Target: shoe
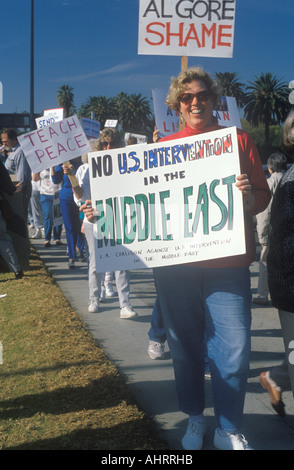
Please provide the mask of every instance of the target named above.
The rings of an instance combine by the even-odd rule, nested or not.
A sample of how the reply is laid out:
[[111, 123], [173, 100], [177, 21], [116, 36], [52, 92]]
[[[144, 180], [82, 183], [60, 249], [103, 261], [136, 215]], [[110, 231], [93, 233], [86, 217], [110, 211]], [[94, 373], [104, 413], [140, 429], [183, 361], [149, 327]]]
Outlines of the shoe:
[[285, 406], [284, 402], [282, 400], [282, 393], [270, 384], [268, 372], [262, 372], [260, 375], [260, 381], [263, 388], [267, 390], [269, 394], [271, 404], [273, 408], [279, 416], [284, 417], [286, 416], [285, 409], [284, 411]]
[[51, 245], [50, 241], [45, 241], [44, 246], [47, 247], [51, 247]]
[[203, 440], [206, 430], [206, 424], [204, 421], [200, 421], [192, 422], [188, 422], [187, 430], [183, 438], [182, 439], [182, 446], [184, 450], [201, 450], [203, 445]]
[[15, 272], [15, 278], [18, 279], [22, 279], [24, 275], [23, 271], [21, 270], [17, 272]]
[[63, 242], [59, 240], [56, 240], [55, 243], [56, 246], [63, 245]]
[[215, 432], [214, 439], [214, 444], [217, 449], [222, 450], [253, 450], [248, 444], [245, 438], [242, 434], [232, 434], [223, 430], [218, 428]]
[[41, 229], [36, 229], [34, 233], [31, 237], [33, 239], [40, 239], [42, 238], [42, 234]]
[[138, 315], [133, 309], [131, 306], [128, 306], [121, 308], [120, 313], [120, 318], [123, 319], [130, 319], [138, 316]]
[[109, 283], [105, 283], [106, 298], [107, 297], [111, 297], [115, 296], [115, 292], [114, 292], [112, 284], [108, 282]]
[[269, 303], [269, 301], [267, 297], [257, 297], [253, 299], [253, 303], [260, 305], [267, 306]]
[[73, 259], [69, 260], [68, 264], [68, 268], [71, 269], [75, 268], [75, 263]]
[[105, 287], [103, 286], [101, 286], [101, 290], [99, 300], [100, 302], [104, 302], [105, 300], [106, 293], [105, 291]]
[[155, 360], [159, 359], [163, 359], [165, 355], [164, 347], [164, 343], [157, 342], [152, 340], [149, 341], [148, 350], [148, 354], [151, 359]]
[[90, 302], [88, 308], [88, 312], [91, 313], [97, 313], [99, 310], [99, 302], [96, 300], [94, 300]]

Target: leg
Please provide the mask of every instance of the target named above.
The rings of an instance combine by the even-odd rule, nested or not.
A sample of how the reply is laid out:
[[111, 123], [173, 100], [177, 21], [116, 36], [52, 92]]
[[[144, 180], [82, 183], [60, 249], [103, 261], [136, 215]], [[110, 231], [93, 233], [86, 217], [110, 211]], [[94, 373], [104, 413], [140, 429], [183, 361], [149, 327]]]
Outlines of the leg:
[[171, 266], [154, 269], [154, 276], [157, 293], [164, 322], [166, 333], [174, 368], [179, 407], [181, 411], [190, 415], [199, 415], [203, 412], [205, 404], [204, 393], [204, 336], [205, 316], [202, 289], [202, 270], [191, 266]]
[[84, 229], [89, 251], [89, 292], [89, 300], [90, 302], [94, 301], [98, 302], [100, 294], [101, 288], [101, 273], [96, 273], [95, 246], [95, 241], [93, 231], [93, 225], [89, 223], [84, 223]]
[[285, 349], [286, 353], [286, 359], [288, 370], [288, 374], [292, 392], [294, 397], [294, 314], [283, 310], [279, 310], [280, 321], [283, 333]]
[[206, 299], [206, 324], [207, 346], [210, 365], [215, 407], [215, 414], [218, 427], [231, 433], [237, 433], [241, 430], [247, 380], [249, 371], [250, 347], [251, 305], [250, 274], [248, 268], [238, 268], [234, 269], [206, 269], [204, 291]]

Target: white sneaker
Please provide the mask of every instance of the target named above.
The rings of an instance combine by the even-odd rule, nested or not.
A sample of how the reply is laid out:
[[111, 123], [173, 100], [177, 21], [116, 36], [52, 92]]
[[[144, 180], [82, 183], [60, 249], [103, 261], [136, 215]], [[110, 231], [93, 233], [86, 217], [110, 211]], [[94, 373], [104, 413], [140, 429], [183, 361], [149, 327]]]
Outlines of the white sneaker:
[[104, 302], [105, 301], [106, 291], [104, 286], [101, 286], [101, 290], [99, 300], [100, 302]]
[[114, 293], [113, 287], [111, 283], [105, 283], [106, 298], [107, 297], [111, 297], [115, 296], [115, 291]]
[[120, 313], [120, 318], [123, 319], [130, 319], [138, 316], [138, 315], [133, 309], [131, 306], [128, 306], [121, 308]]
[[88, 312], [91, 313], [97, 313], [99, 310], [99, 302], [96, 300], [94, 300], [90, 302], [88, 308]]
[[42, 234], [41, 229], [36, 229], [34, 233], [31, 237], [33, 239], [40, 239], [42, 238]]
[[203, 445], [203, 440], [206, 430], [206, 423], [203, 419], [203, 421], [199, 421], [193, 422], [189, 421], [188, 424], [186, 433], [182, 439], [182, 446], [184, 450], [201, 450]]
[[157, 342], [152, 340], [150, 340], [148, 346], [148, 354], [151, 359], [155, 360], [159, 359], [163, 359], [165, 354], [164, 347], [164, 343]]
[[217, 428], [215, 432], [214, 443], [215, 447], [221, 450], [252, 450], [245, 438], [242, 434], [232, 434], [221, 429]]

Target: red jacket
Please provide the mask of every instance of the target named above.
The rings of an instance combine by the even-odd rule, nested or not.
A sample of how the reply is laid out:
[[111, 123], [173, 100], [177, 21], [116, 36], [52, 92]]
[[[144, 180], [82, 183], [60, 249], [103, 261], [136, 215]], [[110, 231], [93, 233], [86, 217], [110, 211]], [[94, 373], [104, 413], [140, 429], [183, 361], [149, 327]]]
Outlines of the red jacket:
[[[199, 267], [220, 268], [249, 266], [256, 258], [256, 247], [253, 222], [252, 217], [265, 209], [270, 201], [271, 195], [257, 149], [250, 135], [241, 129], [237, 129], [237, 139], [238, 139], [241, 174], [247, 174], [249, 178], [253, 193], [255, 197], [255, 206], [248, 212], [244, 212], [245, 226], [246, 254], [242, 255], [190, 263]], [[184, 129], [174, 134], [164, 137], [159, 141], [166, 141], [178, 139], [212, 131], [224, 128], [216, 124], [206, 128], [200, 132], [191, 128], [187, 125]]]

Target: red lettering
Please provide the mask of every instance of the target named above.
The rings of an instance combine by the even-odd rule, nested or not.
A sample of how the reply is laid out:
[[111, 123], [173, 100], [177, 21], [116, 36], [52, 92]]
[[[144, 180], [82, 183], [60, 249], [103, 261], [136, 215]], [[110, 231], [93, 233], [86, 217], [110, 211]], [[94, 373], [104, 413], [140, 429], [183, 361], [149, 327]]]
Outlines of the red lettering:
[[222, 31], [227, 28], [231, 30], [232, 26], [230, 25], [220, 25], [219, 27], [217, 45], [220, 46], [231, 47], [231, 42], [222, 42], [222, 38], [225, 37], [232, 38], [232, 34], [226, 34]]
[[36, 146], [35, 145], [31, 136], [32, 136], [35, 134], [33, 133], [29, 134], [27, 134], [23, 137], [25, 138], [29, 138], [30, 142], [31, 142], [32, 146]]
[[166, 122], [163, 123], [164, 127], [164, 131], [169, 133], [171, 131], [167, 129], [166, 128]]
[[203, 25], [202, 23], [202, 44], [204, 48], [205, 46], [206, 41], [205, 38], [205, 34], [207, 34], [208, 38], [212, 33], [212, 49], [215, 49], [216, 45], [216, 23], [214, 23], [209, 30], [204, 23]]
[[57, 156], [51, 157], [52, 153], [53, 155], [52, 145], [50, 146], [45, 148], [45, 150], [49, 158], [52, 159], [57, 158]]
[[79, 139], [83, 137], [83, 134], [78, 134], [80, 135], [76, 135], [74, 138], [79, 148], [85, 147], [87, 145], [84, 141], [84, 143], [81, 143], [81, 139]]
[[184, 46], [186, 47], [188, 43], [189, 39], [194, 40], [197, 42], [197, 46], [200, 48], [201, 47], [201, 43], [200, 42], [196, 31], [195, 24], [190, 24], [188, 33], [184, 42]]
[[49, 140], [44, 138], [46, 137], [43, 135], [44, 130], [42, 129], [41, 129], [37, 131], [37, 135], [38, 135], [40, 141], [43, 143], [48, 141]]
[[147, 38], [145, 38], [145, 40], [149, 45], [156, 46], [161, 45], [164, 41], [165, 38], [164, 35], [158, 32], [151, 29], [151, 26], [162, 26], [164, 29], [165, 25], [163, 23], [155, 22], [147, 25], [146, 32], [149, 33], [157, 35], [160, 37], [160, 41], [158, 42], [153, 42], [151, 41]]
[[68, 133], [68, 130], [64, 131], [63, 130], [62, 128], [63, 124], [67, 124], [65, 122], [61, 121], [60, 120], [59, 125], [60, 131], [64, 134]]
[[223, 141], [223, 153], [231, 153], [232, 151], [232, 139], [231, 135], [227, 135], [225, 139]]
[[74, 117], [70, 118], [72, 119], [72, 124], [68, 118], [67, 122], [68, 126], [71, 131], [72, 126], [73, 127], [77, 128], [77, 124]]
[[62, 144], [58, 143], [57, 142], [57, 146], [59, 157], [61, 153], [62, 152], [67, 152], [67, 151]]
[[56, 135], [58, 138], [59, 134], [50, 126], [48, 128], [50, 134], [50, 138], [52, 138], [53, 135]]
[[223, 111], [223, 120], [225, 121], [226, 120], [230, 120], [229, 113], [228, 111], [226, 112]]
[[34, 151], [36, 152], [35, 153], [40, 163], [41, 163], [41, 160], [44, 156], [45, 155], [43, 150], [39, 149]]
[[180, 23], [179, 26], [179, 32], [176, 32], [172, 33], [171, 30], [171, 24], [172, 23], [168, 22], [166, 24], [166, 45], [168, 46], [171, 44], [170, 39], [170, 37], [174, 36], [179, 38], [178, 45], [178, 46], [182, 47], [183, 45], [183, 37], [184, 23]]
[[73, 140], [70, 138], [68, 139], [67, 140], [67, 146], [70, 151], [74, 151], [76, 148], [77, 147], [72, 148], [70, 147], [69, 142], [69, 141]]

